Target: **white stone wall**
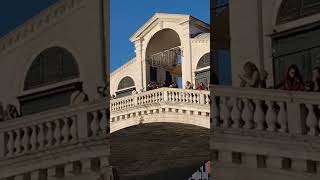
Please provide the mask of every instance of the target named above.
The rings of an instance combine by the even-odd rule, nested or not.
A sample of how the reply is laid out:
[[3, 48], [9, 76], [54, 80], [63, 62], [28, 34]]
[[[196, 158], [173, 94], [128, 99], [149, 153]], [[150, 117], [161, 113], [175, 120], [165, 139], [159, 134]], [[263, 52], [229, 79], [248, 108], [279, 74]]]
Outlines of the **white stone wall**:
[[[100, 35], [99, 28], [99, 0], [87, 0], [75, 1], [65, 0], [54, 5], [47, 10], [22, 25], [16, 30], [12, 32], [0, 40], [0, 80], [1, 84], [0, 93], [0, 101], [17, 105], [17, 96], [22, 95], [43, 89], [50, 88], [51, 86], [32, 90], [27, 92], [23, 91], [24, 82], [28, 69], [37, 55], [44, 50], [53, 46], [59, 46], [65, 48], [72, 53], [78, 63], [80, 74], [80, 78], [75, 81], [83, 81], [84, 91], [88, 94], [90, 99], [95, 99], [98, 97], [97, 90], [97, 86], [103, 85], [102, 72]], [[68, 82], [56, 84], [52, 86], [57, 86]]]
[[132, 59], [127, 63], [119, 68], [115, 71], [111, 73], [110, 80], [110, 91], [111, 95], [114, 95], [116, 93], [119, 83], [124, 77], [128, 76], [132, 78], [133, 79], [137, 90], [140, 90], [142, 87], [141, 68], [141, 62], [137, 61], [136, 59]]
[[203, 56], [208, 53], [210, 53], [210, 36], [206, 37], [208, 38], [202, 39], [193, 39], [191, 40], [192, 60], [192, 81], [194, 85], [195, 83], [195, 74], [197, 65], [202, 56]]

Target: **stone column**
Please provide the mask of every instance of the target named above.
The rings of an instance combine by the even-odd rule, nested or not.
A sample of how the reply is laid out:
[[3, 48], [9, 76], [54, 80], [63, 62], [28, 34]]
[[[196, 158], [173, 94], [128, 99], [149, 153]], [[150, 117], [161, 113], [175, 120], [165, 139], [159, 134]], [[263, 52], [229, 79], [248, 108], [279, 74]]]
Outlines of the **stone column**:
[[182, 59], [182, 87], [184, 87], [186, 81], [188, 81], [193, 82], [192, 77], [192, 59], [191, 44], [190, 39], [189, 24], [186, 23], [183, 27], [183, 33], [181, 37], [180, 36], [181, 41]]

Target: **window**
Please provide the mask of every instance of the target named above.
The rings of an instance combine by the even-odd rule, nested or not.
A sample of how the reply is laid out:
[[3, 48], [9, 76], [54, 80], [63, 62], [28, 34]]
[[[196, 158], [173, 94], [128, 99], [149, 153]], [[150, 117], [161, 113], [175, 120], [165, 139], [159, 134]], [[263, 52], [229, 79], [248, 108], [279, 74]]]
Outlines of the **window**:
[[307, 16], [315, 14], [320, 12], [320, 1], [318, 0], [283, 0], [283, 1], [280, 7], [277, 19], [277, 24], [282, 24], [291, 21]]
[[124, 77], [123, 80], [122, 78], [118, 86], [118, 90], [124, 89], [135, 86], [135, 84], [132, 78], [127, 76], [128, 77]]
[[294, 34], [289, 35], [282, 37], [274, 38], [273, 43], [273, 51], [274, 73], [274, 81], [276, 86], [283, 79], [288, 67], [292, 64], [294, 64], [298, 66], [302, 76], [304, 80], [311, 80], [311, 75], [312, 77], [311, 71], [313, 67], [320, 65], [320, 38], [319, 34], [320, 32], [320, 28], [312, 29]]
[[195, 78], [195, 83], [196, 87], [202, 82], [206, 87], [210, 82], [210, 53], [207, 53], [201, 57], [196, 67]]
[[135, 86], [134, 80], [130, 77], [126, 76], [127, 77], [122, 78], [119, 83], [118, 87], [118, 91], [116, 92], [117, 98], [127, 96], [132, 94], [132, 91], [136, 89]]
[[33, 62], [28, 72], [26, 77], [24, 86], [24, 90], [27, 90], [36, 88], [63, 81], [79, 77], [79, 71], [75, 60], [71, 53], [69, 53], [66, 49], [58, 47], [53, 47], [45, 50], [39, 54]]
[[[27, 73], [24, 83], [24, 90], [28, 90], [35, 89], [60, 82], [78, 78], [79, 76], [79, 72], [76, 60], [74, 58], [70, 52], [63, 48], [57, 47], [52, 47], [45, 50], [38, 55], [33, 62], [30, 67]], [[40, 91], [36, 91], [30, 94], [25, 95], [18, 97], [20, 103], [21, 111], [21, 115], [26, 115], [40, 112], [59, 107], [70, 105], [70, 98], [72, 94], [76, 91], [82, 90], [82, 82], [75, 82], [73, 83], [65, 84], [58, 87], [53, 88]]]
[[198, 63], [196, 68], [197, 70], [203, 68], [210, 66], [210, 53], [206, 53], [206, 54], [202, 56]]

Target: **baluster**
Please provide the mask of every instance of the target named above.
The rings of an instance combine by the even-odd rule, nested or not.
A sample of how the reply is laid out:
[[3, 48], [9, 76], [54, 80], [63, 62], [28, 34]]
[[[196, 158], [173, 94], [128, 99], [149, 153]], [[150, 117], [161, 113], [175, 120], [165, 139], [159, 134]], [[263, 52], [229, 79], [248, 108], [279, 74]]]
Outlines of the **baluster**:
[[240, 128], [240, 124], [241, 114], [240, 110], [238, 106], [238, 98], [234, 97], [232, 97], [232, 100], [233, 104], [231, 114], [231, 118], [233, 122], [233, 123], [232, 127], [235, 128]]
[[49, 147], [53, 145], [53, 134], [51, 122], [47, 122], [46, 124], [47, 128], [46, 137], [47, 144], [46, 147]]
[[192, 99], [191, 97], [191, 103], [195, 103], [195, 95], [196, 94], [192, 93], [191, 94]]
[[254, 100], [255, 104], [254, 119], [254, 120], [256, 124], [257, 127], [255, 127], [259, 130], [264, 130], [265, 116], [265, 115], [262, 109], [262, 101], [258, 99], [256, 99]]
[[92, 111], [94, 112], [91, 112], [92, 116], [92, 121], [90, 127], [92, 132], [92, 136], [96, 137], [95, 136], [97, 135], [99, 128], [98, 119], [97, 117], [98, 115], [96, 111]]
[[178, 92], [178, 100], [179, 98], [178, 102], [182, 102], [182, 92]]
[[8, 151], [7, 156], [12, 156], [14, 151], [14, 136], [13, 131], [8, 131], [7, 133], [9, 137], [8, 140], [7, 145], [7, 149]]
[[16, 135], [16, 137], [14, 142], [15, 154], [19, 154], [21, 151], [21, 133], [20, 129], [17, 129], [14, 131]]
[[229, 108], [227, 104], [227, 97], [221, 97], [221, 104], [222, 102], [221, 106], [220, 117], [223, 122], [222, 125], [223, 127], [228, 128], [231, 122], [230, 121], [230, 114], [231, 116]]
[[29, 136], [29, 132], [27, 127], [24, 127], [23, 130], [23, 134], [21, 142], [23, 149], [22, 153], [27, 153], [29, 150], [29, 142], [30, 144], [29, 140], [30, 140]]
[[307, 127], [309, 128], [308, 135], [315, 136], [319, 134], [318, 129], [318, 120], [314, 112], [313, 105], [311, 104], [306, 104], [306, 106], [308, 110], [308, 114], [306, 120]]
[[244, 128], [247, 129], [251, 129], [253, 125], [253, 113], [250, 106], [250, 102], [248, 98], [243, 98], [244, 106], [244, 108], [242, 112], [242, 116], [241, 116], [245, 123], [244, 124]]
[[276, 131], [276, 114], [275, 110], [273, 106], [273, 101], [266, 101], [266, 103], [268, 107], [266, 117], [267, 126], [268, 126], [267, 130], [270, 131]]
[[216, 98], [213, 98], [212, 110], [211, 114], [212, 112], [212, 116], [213, 120], [212, 118], [212, 123], [213, 127], [218, 127], [219, 125], [219, 107], [216, 101]]
[[76, 141], [77, 137], [77, 124], [76, 117], [74, 116], [72, 117], [70, 117], [71, 123], [70, 131], [71, 137], [71, 141]]
[[60, 121], [61, 120], [57, 119], [54, 121], [55, 125], [54, 129], [54, 133], [53, 136], [54, 134], [55, 144], [53, 145], [58, 146], [60, 144], [61, 138]]
[[277, 120], [281, 127], [279, 130], [281, 132], [287, 132], [288, 127], [287, 122], [287, 113], [285, 107], [285, 102], [278, 102], [278, 104], [280, 108], [277, 118]]
[[63, 138], [62, 144], [63, 143], [68, 143], [70, 134], [70, 131], [68, 122], [68, 118], [64, 118], [62, 119], [63, 125], [61, 133]]
[[206, 95], [206, 102], [205, 100], [206, 104], [210, 104], [210, 95], [208, 95], [210, 94]]
[[102, 135], [106, 135], [108, 133], [107, 130], [107, 122], [106, 111], [108, 110], [100, 110], [102, 111], [101, 114], [102, 115], [100, 119], [100, 123], [99, 126], [100, 124], [100, 128], [102, 131]]
[[44, 145], [44, 143], [45, 137], [43, 127], [44, 129], [43, 124], [39, 124], [38, 126], [39, 130], [37, 138], [37, 140], [39, 144], [39, 149], [43, 149]]
[[31, 151], [35, 151], [37, 147], [37, 135], [36, 128], [37, 127], [33, 126], [31, 128], [30, 145], [31, 143]]

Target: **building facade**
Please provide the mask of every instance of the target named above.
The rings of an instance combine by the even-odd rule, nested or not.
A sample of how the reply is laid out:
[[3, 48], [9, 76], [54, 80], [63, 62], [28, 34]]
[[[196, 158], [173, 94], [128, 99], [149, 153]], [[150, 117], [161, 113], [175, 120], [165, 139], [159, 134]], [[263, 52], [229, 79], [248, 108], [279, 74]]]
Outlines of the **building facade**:
[[[213, 46], [213, 50], [220, 48], [226, 48], [230, 50], [231, 64], [232, 86], [213, 85], [212, 89], [211, 124], [212, 176], [216, 179], [222, 180], [241, 179], [251, 180], [258, 179], [277, 179], [281, 180], [292, 179], [319, 179], [319, 145], [318, 141], [319, 125], [319, 112], [320, 96], [313, 87], [309, 87], [309, 83], [316, 85], [316, 81], [318, 72], [315, 68], [319, 66], [319, 39], [320, 5], [318, 1], [296, 0], [272, 0], [268, 1], [258, 0], [234, 1], [214, 1], [213, 15], [218, 31], [214, 39], [217, 43]], [[297, 87], [288, 85], [288, 79], [292, 70], [295, 74], [298, 83]], [[251, 76], [247, 79], [242, 77], [249, 74], [251, 66]], [[213, 65], [221, 59], [213, 59]], [[258, 84], [251, 83], [260, 80]], [[219, 7], [221, 3], [226, 5]]]
[[104, 49], [107, 21], [105, 17], [107, 6], [104, 1], [94, 0], [61, 0], [43, 11], [4, 37], [0, 41], [0, 71], [1, 79], [0, 102], [0, 179], [33, 179], [37, 180], [52, 179], [108, 179], [112, 178], [111, 168], [109, 164], [109, 104], [106, 99], [97, 89], [106, 86], [107, 62]]
[[130, 95], [133, 90], [139, 92], [149, 90], [148, 84], [153, 83], [158, 83], [161, 87], [165, 81], [169, 83], [174, 82], [178, 84], [180, 80], [182, 87], [188, 81], [196, 86], [201, 82], [208, 84], [210, 80], [210, 49], [210, 30], [209, 25], [189, 15], [171, 14], [166, 14], [156, 13], [153, 17], [144, 24], [129, 40], [134, 44], [136, 56], [126, 64], [111, 73], [110, 94], [118, 97]]

